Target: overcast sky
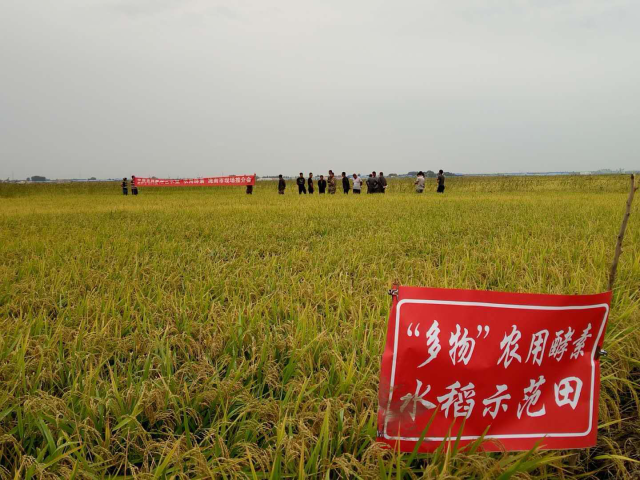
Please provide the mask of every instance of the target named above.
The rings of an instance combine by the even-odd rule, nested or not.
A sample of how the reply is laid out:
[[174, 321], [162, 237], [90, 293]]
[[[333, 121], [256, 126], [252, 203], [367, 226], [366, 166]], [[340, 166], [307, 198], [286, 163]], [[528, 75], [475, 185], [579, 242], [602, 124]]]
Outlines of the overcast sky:
[[253, 173], [266, 174], [308, 172], [381, 170], [400, 173], [418, 169], [443, 169], [460, 173], [580, 170], [607, 168], [640, 169], [640, 0], [232, 0], [0, 0], [0, 177], [42, 175], [49, 177], [200, 176]]

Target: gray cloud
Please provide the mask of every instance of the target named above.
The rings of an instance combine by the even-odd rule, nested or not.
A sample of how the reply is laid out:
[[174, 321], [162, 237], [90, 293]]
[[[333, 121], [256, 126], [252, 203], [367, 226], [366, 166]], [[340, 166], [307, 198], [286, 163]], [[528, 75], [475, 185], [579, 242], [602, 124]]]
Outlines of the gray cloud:
[[387, 2], [380, 0], [304, 2], [285, 0], [269, 3], [247, 0], [228, 2], [202, 0], [60, 1], [53, 5], [9, 0], [0, 21], [0, 65], [0, 177], [42, 174], [49, 176], [195, 175], [254, 172], [261, 174], [335, 170], [412, 170], [416, 168], [440, 168], [463, 172], [564, 170], [587, 170], [608, 167], [639, 168], [636, 128], [640, 121], [640, 66], [634, 60], [640, 41], [640, 4], [633, 1], [426, 1]]

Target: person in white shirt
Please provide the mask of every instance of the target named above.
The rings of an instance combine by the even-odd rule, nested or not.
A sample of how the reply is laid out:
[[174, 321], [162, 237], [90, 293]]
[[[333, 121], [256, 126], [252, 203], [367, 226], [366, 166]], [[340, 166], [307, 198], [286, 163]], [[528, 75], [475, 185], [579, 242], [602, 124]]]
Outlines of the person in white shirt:
[[361, 192], [362, 179], [355, 173], [353, 175], [353, 193], [356, 194], [360, 194]]
[[423, 193], [425, 186], [425, 181], [424, 172], [420, 171], [417, 176], [415, 183], [414, 181], [415, 188], [417, 193]]

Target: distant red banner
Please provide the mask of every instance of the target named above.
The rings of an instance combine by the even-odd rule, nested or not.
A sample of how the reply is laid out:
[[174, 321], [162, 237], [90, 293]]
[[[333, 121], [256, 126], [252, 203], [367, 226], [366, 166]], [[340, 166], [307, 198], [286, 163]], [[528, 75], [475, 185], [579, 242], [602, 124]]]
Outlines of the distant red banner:
[[166, 187], [189, 186], [240, 186], [255, 185], [255, 175], [241, 175], [237, 176], [213, 177], [185, 179], [165, 179], [149, 178], [135, 177], [135, 185], [139, 187], [145, 186], [152, 187]]
[[433, 451], [441, 444], [452, 445], [461, 431], [461, 445], [474, 442], [486, 431], [481, 450], [528, 450], [537, 444], [546, 449], [584, 448], [596, 445], [600, 380], [599, 350], [602, 345], [612, 293], [582, 296], [547, 295], [400, 287], [393, 301], [381, 371], [378, 418], [378, 440], [406, 452], [411, 451], [423, 437], [418, 450], [425, 452]]

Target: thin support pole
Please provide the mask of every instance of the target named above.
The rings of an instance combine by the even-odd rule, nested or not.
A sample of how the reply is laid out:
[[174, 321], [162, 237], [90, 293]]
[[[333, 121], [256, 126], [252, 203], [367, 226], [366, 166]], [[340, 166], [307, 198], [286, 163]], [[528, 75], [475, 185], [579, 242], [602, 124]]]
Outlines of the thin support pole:
[[611, 266], [609, 277], [608, 289], [610, 292], [613, 288], [616, 276], [619, 259], [622, 252], [622, 246], [627, 225], [631, 212], [631, 207], [635, 193], [639, 186], [635, 183], [635, 176], [632, 174], [630, 178], [631, 185], [630, 186], [630, 190], [626, 204], [625, 212], [617, 239], [614, 257]]

